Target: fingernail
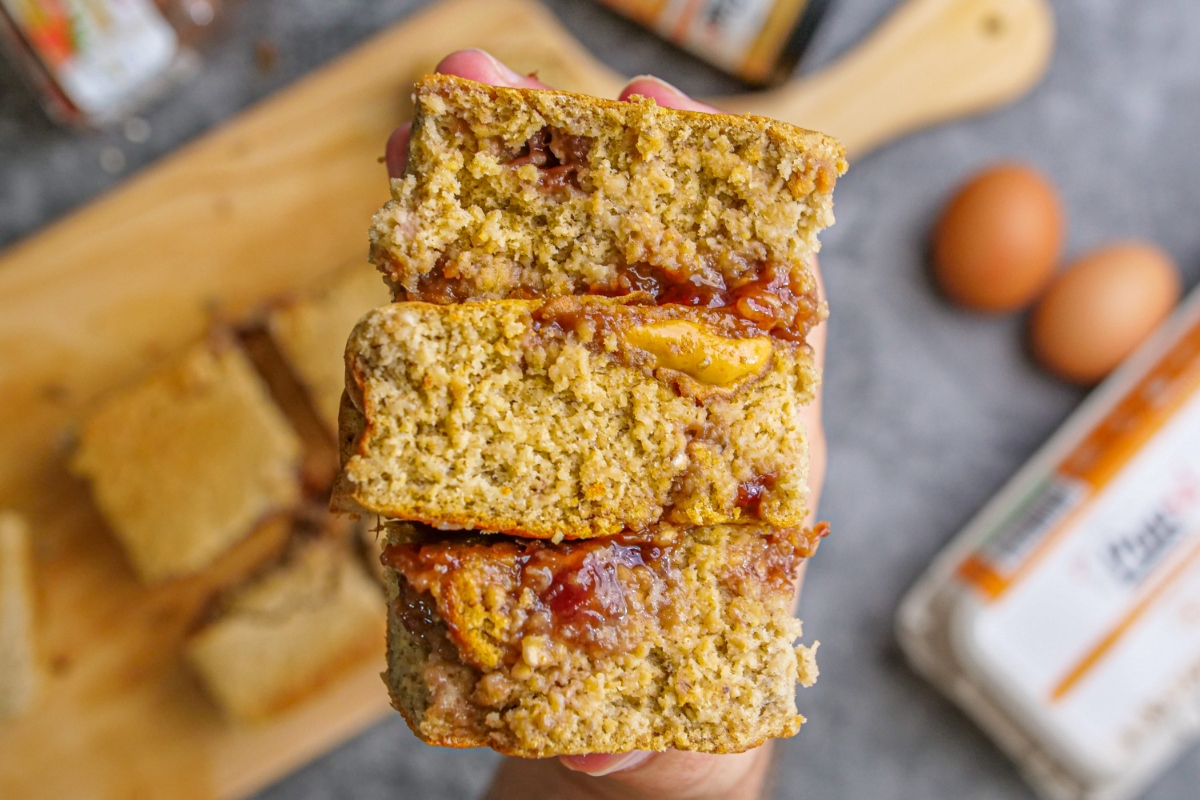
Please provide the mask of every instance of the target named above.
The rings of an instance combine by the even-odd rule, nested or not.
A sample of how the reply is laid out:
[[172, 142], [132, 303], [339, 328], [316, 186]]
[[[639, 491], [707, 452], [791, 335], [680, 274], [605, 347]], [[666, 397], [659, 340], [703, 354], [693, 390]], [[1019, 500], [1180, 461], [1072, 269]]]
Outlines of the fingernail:
[[490, 53], [484, 50], [472, 47], [472, 51], [478, 53], [486, 58], [492, 65], [498, 75], [506, 81], [512, 84], [520, 84], [525, 80], [525, 76], [520, 75], [495, 57]]
[[686, 94], [675, 86], [656, 76], [652, 75], [640, 75], [634, 77], [628, 82], [627, 89], [640, 82], [651, 82], [661, 87], [671, 93], [681, 98], [687, 98]]
[[560, 758], [560, 762], [567, 768], [594, 777], [600, 777], [624, 770], [630, 769], [640, 764], [650, 757], [653, 753], [642, 751], [633, 751], [628, 753], [618, 754], [592, 754], [576, 756], [565, 756]]

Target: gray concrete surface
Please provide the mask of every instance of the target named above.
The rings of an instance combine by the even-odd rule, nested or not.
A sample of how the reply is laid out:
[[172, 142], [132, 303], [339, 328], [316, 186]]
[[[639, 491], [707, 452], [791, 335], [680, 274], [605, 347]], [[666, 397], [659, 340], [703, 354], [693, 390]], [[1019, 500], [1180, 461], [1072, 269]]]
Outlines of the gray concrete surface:
[[[826, 393], [831, 465], [820, 511], [835, 530], [813, 563], [801, 609], [808, 632], [822, 640], [822, 681], [800, 697], [810, 725], [780, 749], [774, 796], [799, 800], [952, 800], [1032, 797], [1011, 766], [964, 717], [906, 669], [893, 640], [890, 621], [899, 598], [937, 551], [1080, 401], [1084, 394], [1038, 373], [1022, 351], [1020, 318], [988, 319], [962, 314], [939, 301], [925, 276], [926, 233], [946, 195], [964, 175], [995, 158], [1014, 157], [1034, 162], [1055, 178], [1069, 210], [1069, 255], [1123, 235], [1158, 241], [1178, 259], [1189, 287], [1200, 278], [1200, 8], [1193, 0], [1054, 0], [1061, 33], [1049, 77], [1032, 95], [998, 113], [917, 134], [857, 161], [837, 190], [837, 224], [824, 238], [823, 264], [833, 311]], [[422, 4], [405, 0], [259, 0], [233, 5], [229, 28], [201, 78], [147, 114], [153, 133], [145, 144], [131, 144], [118, 133], [84, 136], [52, 128], [0, 67], [0, 245], [14, 241], [122, 180], [129, 174]], [[468, 798], [484, 786], [495, 759], [489, 752], [438, 750], [417, 743], [398, 719], [391, 718], [261, 794], [262, 800], [429, 798]], [[654, 71], [695, 92], [727, 91], [736, 84], [581, 0], [550, 3], [572, 30], [604, 60], [627, 73]], [[834, 58], [885, 15], [895, 0], [839, 0], [824, 25], [804, 68], [811, 69]], [[1195, 798], [1200, 784], [1200, 752], [1193, 750], [1152, 788], [1149, 799]], [[253, 44], [269, 38], [279, 48], [279, 66], [268, 74], [255, 67]], [[101, 169], [100, 153], [112, 146], [121, 149], [127, 166], [116, 175]]]

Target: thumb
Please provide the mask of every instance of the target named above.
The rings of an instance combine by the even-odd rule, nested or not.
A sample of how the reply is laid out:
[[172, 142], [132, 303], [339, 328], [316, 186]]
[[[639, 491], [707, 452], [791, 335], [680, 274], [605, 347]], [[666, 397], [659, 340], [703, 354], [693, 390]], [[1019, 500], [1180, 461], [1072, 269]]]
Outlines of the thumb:
[[770, 759], [770, 744], [741, 754], [720, 755], [675, 751], [656, 753], [637, 752], [617, 755], [591, 755], [561, 757], [560, 763], [586, 781], [589, 789], [604, 789], [598, 795], [628, 798], [654, 798], [658, 800], [703, 800], [707, 798], [722, 798], [726, 800], [754, 800], [760, 796], [765, 780]]
[[653, 99], [660, 106], [679, 110], [718, 113], [718, 109], [704, 103], [692, 99], [676, 87], [657, 77], [643, 74], [632, 79], [619, 94], [618, 100], [628, 101], [634, 94]]

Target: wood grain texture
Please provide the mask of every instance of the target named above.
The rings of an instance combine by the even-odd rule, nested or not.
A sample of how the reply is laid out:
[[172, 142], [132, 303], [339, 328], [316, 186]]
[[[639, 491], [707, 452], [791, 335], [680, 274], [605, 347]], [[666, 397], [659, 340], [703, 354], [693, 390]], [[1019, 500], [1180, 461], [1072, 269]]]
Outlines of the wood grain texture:
[[[453, 48], [483, 46], [521, 71], [536, 71], [549, 83], [584, 93], [613, 95], [622, 79], [594, 60], [531, 0], [451, 0], [407, 21], [159, 163], [100, 200], [0, 255], [0, 504], [26, 512], [34, 525], [41, 591], [40, 640], [51, 674], [36, 713], [0, 730], [0, 798], [234, 798], [252, 792], [386, 713], [382, 650], [320, 697], [266, 726], [244, 730], [224, 723], [180, 660], [179, 646], [217, 587], [234, 581], [282, 541], [281, 522], [269, 522], [207, 575], [150, 589], [139, 585], [78, 480], [66, 473], [64, 456], [75, 420], [106, 392], [135, 378], [200, 336], [214, 317], [244, 319], [275, 297], [304, 290], [337, 268], [363, 259], [369, 217], [388, 196], [381, 154], [388, 133], [409, 114], [410, 82]], [[891, 90], [905, 52], [893, 35], [870, 56], [851, 55], [792, 94], [759, 96], [745, 107], [801, 123], [826, 124], [861, 150], [920, 122], [921, 117], [902, 116], [901, 124], [879, 125], [863, 100], [854, 114], [836, 115], [839, 104]], [[987, 81], [988, 96], [960, 92], [936, 113], [975, 111], [1001, 97]], [[927, 15], [899, 29], [924, 48], [937, 33], [959, 35], [960, 28], [927, 25]], [[910, 0], [914, 3], [963, 4], [983, 0]]]

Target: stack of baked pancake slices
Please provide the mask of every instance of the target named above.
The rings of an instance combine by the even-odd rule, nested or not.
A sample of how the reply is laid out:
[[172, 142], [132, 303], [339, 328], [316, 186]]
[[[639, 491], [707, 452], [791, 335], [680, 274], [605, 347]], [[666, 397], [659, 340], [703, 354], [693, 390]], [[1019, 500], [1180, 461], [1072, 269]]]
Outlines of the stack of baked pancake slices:
[[347, 383], [340, 418], [342, 468], [334, 493], [334, 508], [384, 517], [387, 540], [382, 557], [390, 588], [388, 684], [394, 703], [420, 738], [437, 745], [490, 747], [520, 757], [673, 748], [712, 752], [736, 752], [799, 729], [794, 684], [815, 679], [815, 665], [791, 611], [797, 567], [815, 550], [821, 531], [808, 528], [807, 445], [800, 414], [820, 381], [805, 335], [825, 314], [811, 267], [819, 230], [832, 221], [831, 190], [846, 166], [841, 146], [826, 136], [765, 119], [668, 110], [648, 102], [610, 102], [558, 92], [503, 89], [445, 76], [420, 81], [408, 168], [372, 226], [373, 257], [399, 301], [369, 313], [353, 331], [346, 351]]

